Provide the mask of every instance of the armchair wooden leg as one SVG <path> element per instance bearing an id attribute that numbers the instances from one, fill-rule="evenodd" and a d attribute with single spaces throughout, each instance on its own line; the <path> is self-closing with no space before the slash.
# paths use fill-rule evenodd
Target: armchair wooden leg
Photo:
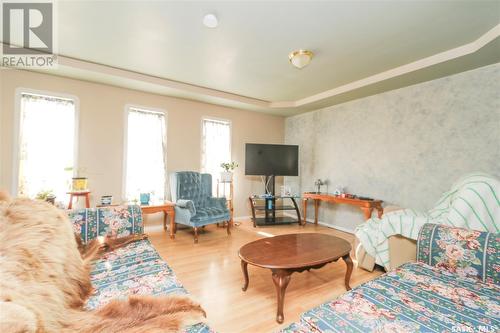
<path id="1" fill-rule="evenodd" d="M 227 234 L 230 235 L 231 235 L 230 226 L 231 228 L 231 222 L 229 221 L 227 221 Z"/>
<path id="2" fill-rule="evenodd" d="M 175 239 L 176 230 L 177 226 L 175 222 L 173 220 L 171 216 L 170 229 L 170 237 L 171 239 Z"/>
<path id="3" fill-rule="evenodd" d="M 194 227 L 194 243 L 198 243 L 198 227 Z"/>

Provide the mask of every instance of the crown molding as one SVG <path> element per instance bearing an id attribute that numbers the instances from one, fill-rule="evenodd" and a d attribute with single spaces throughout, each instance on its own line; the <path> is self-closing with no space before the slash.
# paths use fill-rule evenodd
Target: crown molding
<path id="1" fill-rule="evenodd" d="M 58 55 L 58 65 L 76 69 L 109 75 L 121 78 L 128 80 L 132 80 L 162 86 L 174 90 L 194 94 L 205 95 L 220 99 L 232 100 L 239 103 L 250 104 L 259 107 L 269 107 L 269 101 L 262 100 L 231 93 L 209 88 L 149 75 L 100 64 L 77 59 L 64 56 Z"/>
<path id="2" fill-rule="evenodd" d="M 328 98 L 373 84 L 412 72 L 426 68 L 431 66 L 451 60 L 476 52 L 500 36 L 500 24 L 499 24 L 474 41 L 456 48 L 452 49 L 400 66 L 348 84 L 317 94 L 292 102 L 285 102 L 271 103 L 271 107 L 275 104 L 280 106 L 289 103 L 293 103 L 293 107 L 298 107 L 313 103 Z"/>
<path id="3" fill-rule="evenodd" d="M 427 68 L 472 54 L 478 51 L 495 40 L 500 36 L 500 23 L 477 39 L 467 44 L 406 64 L 347 84 L 294 101 L 269 101 L 236 94 L 145 74 L 59 55 L 57 56 L 59 68 L 65 68 L 65 74 L 56 69 L 37 71 L 50 74 L 72 77 L 72 71 L 94 73 L 116 80 L 123 80 L 124 83 L 119 86 L 134 87 L 140 84 L 144 85 L 161 94 L 240 108 L 257 111 L 267 112 L 283 116 L 287 112 L 310 108 L 335 97 L 369 86 Z"/>

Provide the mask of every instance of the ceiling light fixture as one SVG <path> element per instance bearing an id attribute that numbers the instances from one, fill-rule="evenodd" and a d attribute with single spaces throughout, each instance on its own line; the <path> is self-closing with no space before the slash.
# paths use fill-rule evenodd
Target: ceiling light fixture
<path id="1" fill-rule="evenodd" d="M 301 69 L 308 65 L 311 61 L 313 57 L 313 52 L 306 50 L 299 49 L 301 50 L 294 51 L 289 54 L 289 60 L 292 65 L 299 69 Z"/>
<path id="2" fill-rule="evenodd" d="M 218 21 L 217 17 L 213 14 L 206 14 L 203 19 L 203 23 L 206 27 L 211 28 L 216 28 L 218 25 Z"/>

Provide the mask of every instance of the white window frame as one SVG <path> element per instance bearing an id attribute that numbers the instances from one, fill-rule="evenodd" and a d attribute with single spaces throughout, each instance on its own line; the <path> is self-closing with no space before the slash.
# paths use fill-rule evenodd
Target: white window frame
<path id="1" fill-rule="evenodd" d="M 204 169 L 203 168 L 204 140 L 203 129 L 204 131 L 203 125 L 205 120 L 227 123 L 229 124 L 229 155 L 230 163 L 232 160 L 232 142 L 233 138 L 232 121 L 228 119 L 209 116 L 202 116 L 200 124 L 200 172 L 206 172 L 202 170 Z M 212 180 L 213 183 L 217 180 Z"/>
<path id="2" fill-rule="evenodd" d="M 168 112 L 164 109 L 134 104 L 125 104 L 124 111 L 124 120 L 123 145 L 122 176 L 122 200 L 127 200 L 126 190 L 127 172 L 127 166 L 128 134 L 128 114 L 131 109 L 136 109 L 148 112 L 155 113 L 163 114 L 165 121 L 165 129 L 164 138 L 168 148 Z M 165 180 L 168 185 L 168 149 L 166 149 L 165 153 Z M 167 189 L 165 189 L 165 192 L 168 192 Z"/>
<path id="3" fill-rule="evenodd" d="M 79 131 L 80 107 L 80 99 L 75 95 L 57 92 L 33 89 L 29 88 L 19 87 L 15 91 L 15 99 L 13 141 L 13 167 L 12 172 L 13 182 L 11 187 L 12 195 L 17 196 L 19 179 L 19 167 L 20 163 L 19 159 L 20 153 L 20 148 L 19 146 L 21 138 L 20 137 L 21 133 L 20 129 L 21 107 L 21 102 L 22 94 L 28 94 L 44 96 L 70 100 L 74 102 L 75 110 L 74 135 L 73 160 L 73 176 L 77 175 L 78 163 Z"/>

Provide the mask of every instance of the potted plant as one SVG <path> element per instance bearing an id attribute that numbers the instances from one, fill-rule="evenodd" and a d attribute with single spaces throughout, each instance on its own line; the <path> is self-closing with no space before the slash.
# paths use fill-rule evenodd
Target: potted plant
<path id="1" fill-rule="evenodd" d="M 38 192 L 36 196 L 36 199 L 41 200 L 48 202 L 52 204 L 55 204 L 55 200 L 56 196 L 54 194 L 52 190 L 42 190 Z"/>
<path id="2" fill-rule="evenodd" d="M 230 162 L 221 163 L 221 167 L 222 167 L 224 171 L 222 172 L 221 172 L 220 176 L 221 182 L 228 182 L 232 181 L 233 172 L 232 171 L 238 167 L 238 164 L 236 162 L 232 161 L 232 162 L 228 163 Z"/>

